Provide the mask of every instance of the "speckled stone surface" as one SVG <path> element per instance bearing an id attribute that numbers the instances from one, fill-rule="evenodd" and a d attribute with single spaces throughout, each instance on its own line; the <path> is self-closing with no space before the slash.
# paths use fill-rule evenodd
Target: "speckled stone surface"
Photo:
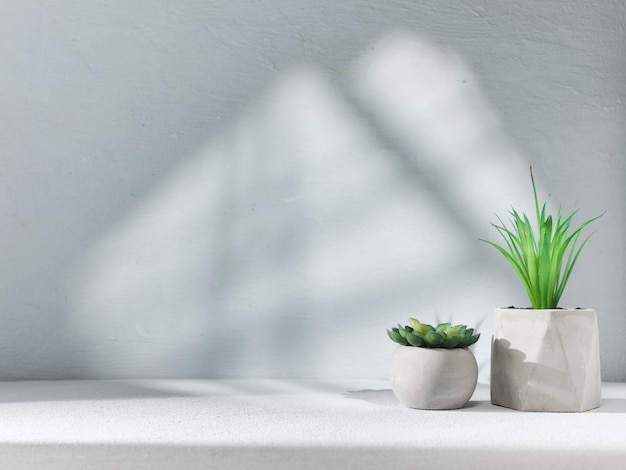
<path id="1" fill-rule="evenodd" d="M 490 405 L 488 386 L 479 385 L 472 399 L 464 409 L 452 411 L 428 411 L 407 409 L 396 400 L 387 381 L 175 380 L 117 381 L 0 382 L 0 468 L 15 469 L 47 468 L 52 469 L 113 468 L 117 469 L 214 468 L 294 469 L 347 468 L 370 469 L 387 467 L 397 469 L 440 467 L 444 457 L 446 469 L 461 466 L 466 469 L 566 469 L 607 468 L 626 459 L 626 384 L 604 384 L 602 408 L 581 414 L 524 413 Z"/>

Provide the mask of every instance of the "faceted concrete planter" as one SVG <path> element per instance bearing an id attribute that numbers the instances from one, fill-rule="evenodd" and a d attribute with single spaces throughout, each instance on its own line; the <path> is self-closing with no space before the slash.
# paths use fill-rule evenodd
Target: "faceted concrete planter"
<path id="1" fill-rule="evenodd" d="M 466 348 L 447 349 L 443 348 L 427 348 L 398 345 L 391 358 L 390 378 L 393 391 L 400 402 L 407 407 L 430 410 L 462 408 L 470 399 L 475 389 L 477 383 L 478 369 L 474 355 Z"/>
<path id="2" fill-rule="evenodd" d="M 601 403 L 601 381 L 598 332 L 596 312 L 590 309 L 566 310 L 496 309 L 494 313 L 494 326 L 492 342 L 491 369 L 491 400 L 493 404 L 524 411 L 581 412 L 599 407 Z"/>

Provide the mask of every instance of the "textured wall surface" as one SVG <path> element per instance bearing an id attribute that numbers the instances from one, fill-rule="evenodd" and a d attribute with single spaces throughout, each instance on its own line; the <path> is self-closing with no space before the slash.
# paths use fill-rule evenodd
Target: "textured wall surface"
<path id="1" fill-rule="evenodd" d="M 528 166 L 533 163 L 540 196 L 551 208 L 579 206 L 579 222 L 607 210 L 597 223 L 561 304 L 596 308 L 599 315 L 604 380 L 626 380 L 624 264 L 626 68 L 626 3 L 608 0 L 498 2 L 494 0 L 419 2 L 399 0 L 157 1 L 4 0 L 0 14 L 0 378 L 201 377 L 220 376 L 385 377 L 393 344 L 386 338 L 385 329 L 412 316 L 431 322 L 447 320 L 477 325 L 484 336 L 475 347 L 483 380 L 488 378 L 491 314 L 495 306 L 528 304 L 512 271 L 494 250 L 477 240 L 498 236 L 488 223 L 511 208 L 533 211 Z"/>

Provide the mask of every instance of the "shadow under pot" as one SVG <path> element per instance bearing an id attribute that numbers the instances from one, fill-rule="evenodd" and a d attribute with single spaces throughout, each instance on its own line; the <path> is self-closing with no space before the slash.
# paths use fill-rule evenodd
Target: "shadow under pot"
<path id="1" fill-rule="evenodd" d="M 402 405 L 411 408 L 430 410 L 447 410 L 461 408 L 465 406 L 475 391 L 478 374 L 477 362 L 472 352 L 466 348 L 447 349 L 443 348 L 428 348 L 398 345 L 391 358 L 390 377 L 392 390 Z"/>

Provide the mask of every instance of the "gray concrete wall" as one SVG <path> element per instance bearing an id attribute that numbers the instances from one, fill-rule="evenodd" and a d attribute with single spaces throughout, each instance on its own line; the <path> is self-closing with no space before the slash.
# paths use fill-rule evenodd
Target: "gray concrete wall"
<path id="1" fill-rule="evenodd" d="M 409 0 L 285 1 L 64 1 L 4 0 L 0 14 L 0 378 L 203 377 L 215 376 L 384 377 L 393 346 L 384 329 L 413 316 L 431 322 L 448 320 L 477 325 L 484 336 L 476 347 L 483 380 L 487 380 L 492 307 L 529 303 L 506 261 L 478 239 L 498 236 L 488 223 L 512 207 L 533 211 L 528 166 L 534 164 L 540 196 L 553 208 L 579 206 L 579 222 L 607 210 L 579 261 L 561 305 L 594 307 L 599 313 L 604 380 L 626 380 L 624 268 L 625 88 L 626 7 L 622 1 L 464 1 L 414 2 Z"/>

